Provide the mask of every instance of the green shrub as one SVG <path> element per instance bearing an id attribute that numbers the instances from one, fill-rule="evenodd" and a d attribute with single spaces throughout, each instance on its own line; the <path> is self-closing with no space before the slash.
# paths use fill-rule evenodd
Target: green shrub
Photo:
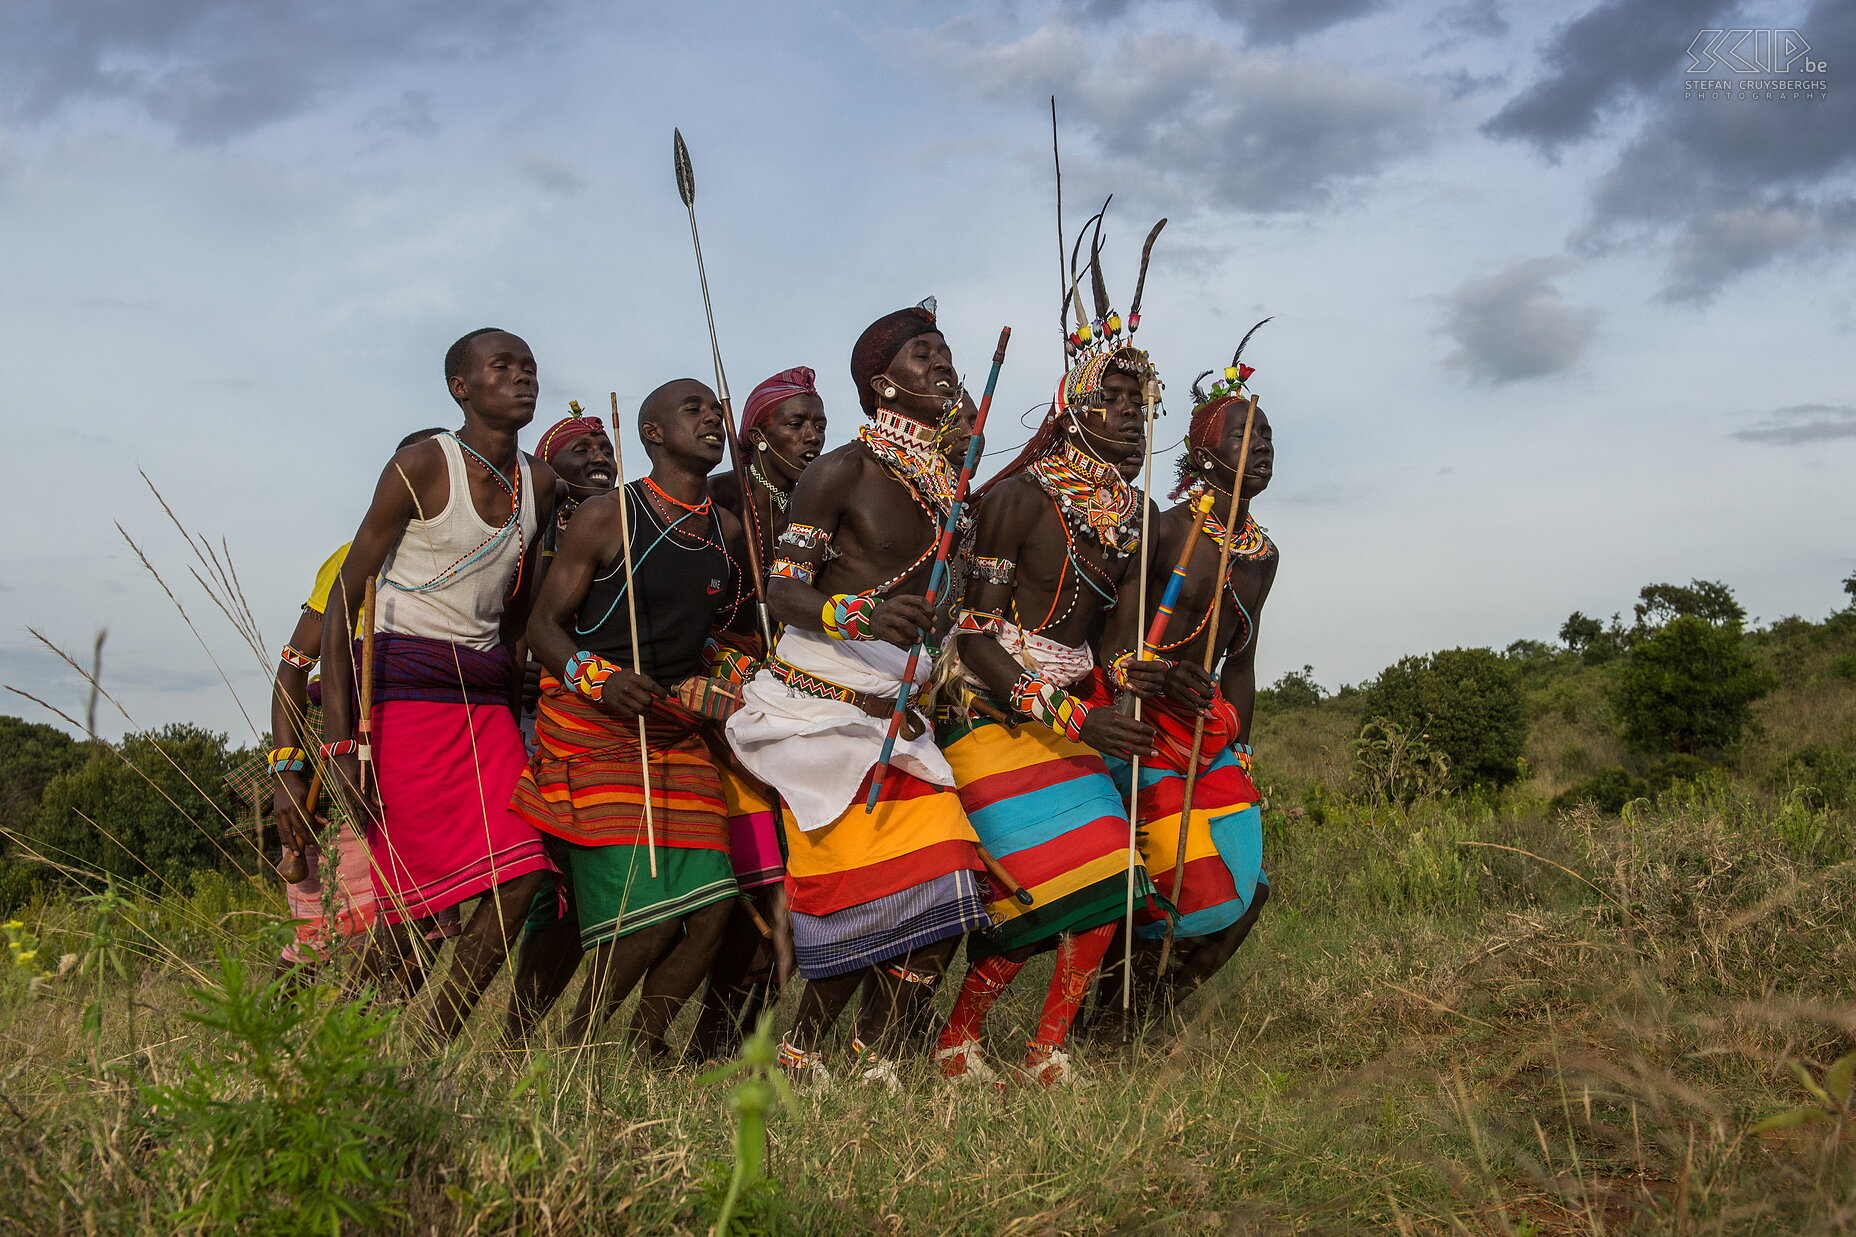
<path id="1" fill-rule="evenodd" d="M 1487 648 L 1445 650 L 1426 656 L 1407 657 L 1385 670 L 1362 695 L 1362 712 L 1368 717 L 1382 719 L 1423 738 L 1449 762 L 1448 785 L 1455 790 L 1477 785 L 1501 786 L 1517 780 L 1528 727 L 1523 695 L 1514 666 Z"/>
<path id="2" fill-rule="evenodd" d="M 1632 751 L 1645 754 L 1676 752 L 1693 755 L 1721 752 L 1738 741 L 1751 717 L 1752 705 L 1774 687 L 1773 677 L 1754 663 L 1737 625 L 1717 625 L 1697 616 L 1680 616 L 1635 639 L 1612 682 L 1612 703 L 1621 724 L 1621 738 Z"/>
<path id="3" fill-rule="evenodd" d="M 288 977 L 260 980 L 237 957 L 222 955 L 218 975 L 192 993 L 197 1007 L 186 1016 L 209 1030 L 205 1049 L 183 1056 L 179 1081 L 145 1088 L 149 1132 L 162 1143 L 175 1225 L 269 1236 L 377 1230 L 399 1212 L 391 1201 L 403 1193 L 402 1169 L 418 1125 L 395 1066 L 379 1056 L 379 1041 L 389 1026 L 387 1017 L 313 986 L 292 987 Z"/>
<path id="4" fill-rule="evenodd" d="M 223 834 L 237 809 L 221 781 L 240 757 L 227 749 L 225 736 L 187 724 L 172 724 L 152 734 L 131 736 L 114 749 L 95 744 L 83 764 L 55 776 L 46 788 L 26 840 L 51 861 L 130 882 L 173 881 L 189 871 L 212 866 L 232 856 Z"/>
<path id="5" fill-rule="evenodd" d="M 1301 670 L 1285 672 L 1272 686 L 1258 692 L 1258 703 L 1274 709 L 1289 709 L 1311 707 L 1319 704 L 1326 695 L 1324 689 L 1314 680 L 1312 665 L 1305 665 Z"/>
<path id="6" fill-rule="evenodd" d="M 1814 743 L 1802 746 L 1786 757 L 1774 773 L 1775 788 L 1784 791 L 1797 790 L 1811 807 L 1818 808 L 1848 809 L 1856 806 L 1856 755 L 1845 749 L 1827 744 Z"/>

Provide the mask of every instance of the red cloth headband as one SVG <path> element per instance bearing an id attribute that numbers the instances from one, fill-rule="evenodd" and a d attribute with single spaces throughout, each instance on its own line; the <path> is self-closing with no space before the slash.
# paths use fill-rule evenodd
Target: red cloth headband
<path id="1" fill-rule="evenodd" d="M 817 395 L 815 371 L 809 367 L 799 366 L 782 371 L 761 382 L 749 395 L 744 405 L 740 429 L 742 434 L 763 424 L 775 409 L 786 400 L 798 395 Z"/>
<path id="2" fill-rule="evenodd" d="M 546 462 L 552 462 L 556 455 L 576 439 L 595 432 L 605 434 L 605 428 L 601 419 L 595 416 L 580 416 L 565 418 L 549 428 L 542 436 L 537 446 L 537 453 Z"/>

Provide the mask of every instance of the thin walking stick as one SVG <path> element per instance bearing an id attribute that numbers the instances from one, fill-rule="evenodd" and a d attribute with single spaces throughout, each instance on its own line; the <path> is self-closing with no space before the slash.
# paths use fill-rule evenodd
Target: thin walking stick
<path id="1" fill-rule="evenodd" d="M 1130 786 L 1128 860 L 1124 932 L 1124 963 L 1122 989 L 1122 1007 L 1125 1015 L 1132 1008 L 1132 940 L 1136 882 L 1135 875 L 1139 859 L 1139 835 L 1140 753 L 1135 751 L 1130 762 Z M 1150 373 L 1144 387 L 1144 466 L 1141 531 L 1137 583 L 1138 600 L 1136 614 L 1144 616 L 1150 548 L 1150 532 L 1154 411 L 1158 398 L 1159 381 Z M 1130 691 L 1125 699 L 1132 699 L 1132 715 L 1139 721 L 1141 714 L 1141 700 Z M 1150 660 L 1149 641 L 1142 635 L 1137 660 Z"/>
<path id="2" fill-rule="evenodd" d="M 1220 540 L 1219 568 L 1208 622 L 1202 667 L 1208 675 L 1217 657 L 1221 602 L 1225 592 L 1232 545 L 1238 536 L 1236 524 L 1259 397 L 1252 393 L 1248 402 L 1238 465 L 1227 507 L 1225 537 Z M 1183 868 L 1205 719 L 1202 712 L 1196 719 L 1182 795 L 1180 826 L 1170 900 L 1176 906 L 1183 884 Z M 1160 955 L 1158 973 L 1164 977 L 1171 956 L 1177 925 L 1177 915 L 1169 917 Z"/>
<path id="3" fill-rule="evenodd" d="M 365 581 L 361 611 L 362 649 L 359 670 L 359 717 L 357 726 L 358 750 L 363 792 L 372 780 L 377 790 L 378 780 L 373 765 L 372 742 L 372 710 L 375 688 L 375 637 L 378 577 L 371 575 Z"/>
<path id="4" fill-rule="evenodd" d="M 628 513 L 630 497 L 627 492 L 622 454 L 622 435 L 619 430 L 617 395 L 615 391 L 611 395 L 611 411 L 614 430 L 613 440 L 620 495 L 620 515 L 633 673 L 641 676 L 640 637 L 637 620 L 636 593 Z M 649 872 L 653 880 L 657 877 L 654 820 L 646 722 L 642 712 L 638 719 L 638 732 Z"/>

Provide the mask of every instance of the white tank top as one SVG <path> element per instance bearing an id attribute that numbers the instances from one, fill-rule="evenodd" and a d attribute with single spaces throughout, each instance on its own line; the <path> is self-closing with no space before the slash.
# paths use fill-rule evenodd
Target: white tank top
<path id="1" fill-rule="evenodd" d="M 454 433 L 436 437 L 447 464 L 448 500 L 442 511 L 427 519 L 413 518 L 383 563 L 376 605 L 378 631 L 416 635 L 487 650 L 500 643 L 500 624 L 524 548 L 533 541 L 537 529 L 530 470 L 525 457 L 518 451 L 520 486 L 514 521 L 500 529 L 483 522 L 472 501 L 464 452 Z"/>

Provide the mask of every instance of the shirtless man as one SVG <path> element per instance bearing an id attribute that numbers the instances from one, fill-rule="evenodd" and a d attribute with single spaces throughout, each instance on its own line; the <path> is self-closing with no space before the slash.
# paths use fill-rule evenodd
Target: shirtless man
<path id="1" fill-rule="evenodd" d="M 1270 893 L 1262 867 L 1261 817 L 1249 743 L 1255 699 L 1257 631 L 1280 560 L 1275 546 L 1250 514 L 1251 501 L 1267 487 L 1273 474 L 1274 448 L 1269 418 L 1257 409 L 1233 531 L 1227 528 L 1249 404 L 1240 383 L 1217 389 L 1196 406 L 1177 467 L 1179 504 L 1154 519 L 1148 583 L 1149 611 L 1138 624 L 1144 634 L 1194 523 L 1194 506 L 1204 494 L 1214 500 L 1202 534 L 1195 542 L 1182 590 L 1160 642 L 1149 651 L 1170 668 L 1163 694 L 1136 685 L 1148 697 L 1145 715 L 1158 730 L 1158 755 L 1142 766 L 1142 803 L 1173 802 L 1175 811 L 1143 813 L 1143 853 L 1161 895 L 1172 895 L 1181 824 L 1178 808 L 1186 769 L 1193 763 L 1192 734 L 1198 715 L 1205 715 L 1177 908 L 1177 940 L 1167 976 L 1155 975 L 1166 918 L 1152 913 L 1137 916 L 1137 969 L 1142 989 L 1173 1003 L 1201 986 L 1228 961 L 1250 932 Z M 1137 641 L 1132 612 L 1109 630 L 1110 657 L 1123 656 Z M 1207 632 L 1223 543 L 1231 548 L 1217 632 Z M 1201 670 L 1208 639 L 1213 642 L 1215 680 Z M 1125 790 L 1129 780 L 1125 763 L 1114 770 Z M 1162 783 L 1174 789 L 1155 794 Z"/>
<path id="2" fill-rule="evenodd" d="M 1125 909 L 1130 879 L 1127 817 L 1102 756 L 1148 753 L 1152 729 L 1112 707 L 1089 707 L 1095 659 L 1088 640 L 1101 612 L 1133 597 L 1145 497 L 1124 482 L 1116 466 L 1144 451 L 1143 392 L 1153 373 L 1145 354 L 1128 347 L 1086 353 L 1065 377 L 1049 414 L 1030 444 L 983 494 L 956 645 L 963 674 L 972 685 L 979 705 L 943 724 L 940 740 L 961 788 L 961 799 L 983 844 L 1032 899 L 1029 907 L 1003 894 L 988 908 L 996 925 L 968 941 L 969 970 L 936 1054 L 945 1074 L 958 1078 L 992 1073 L 982 1062 L 981 1032 L 986 1012 L 1029 958 L 1041 948 L 1058 948 L 1057 966 L 1024 1069 L 1042 1083 L 1067 1081 L 1066 1037 Z M 1144 871 L 1134 872 L 1135 896 L 1144 904 L 1151 890 Z"/>
<path id="3" fill-rule="evenodd" d="M 324 755 L 353 820 L 364 820 L 391 954 L 404 954 L 407 924 L 483 895 L 458 944 L 430 1015 L 429 1028 L 441 1042 L 454 1037 L 503 962 L 550 864 L 539 832 L 509 809 L 510 795 L 526 760 L 518 725 L 520 649 L 540 530 L 554 517 L 554 473 L 518 450 L 517 433 L 533 419 L 538 387 L 536 360 L 524 340 L 489 327 L 462 337 L 445 354 L 446 385 L 464 415 L 464 427 L 399 451 L 385 468 L 332 591 L 323 629 Z M 327 652 L 349 648 L 367 579 L 379 574 L 372 716 L 355 718 L 355 658 Z M 375 949 L 362 970 L 378 973 L 380 950 Z"/>
<path id="4" fill-rule="evenodd" d="M 744 706 L 727 724 L 730 741 L 745 767 L 780 792 L 786 808 L 787 878 L 798 967 L 808 982 L 794 1023 L 782 1041 L 781 1060 L 796 1075 L 823 1080 L 822 1037 L 873 967 L 880 973 L 872 997 L 863 1004 L 853 1045 L 867 1077 L 891 1081 L 894 1071 L 886 1059 L 903 985 L 933 986 L 966 931 L 987 924 L 979 893 L 976 837 L 953 789 L 953 775 L 918 714 L 905 727 L 875 812 L 866 812 L 866 796 L 912 643 L 932 619 L 923 596 L 957 477 L 936 443 L 941 420 L 958 404 L 959 384 L 948 346 L 926 304 L 884 315 L 863 332 L 852 352 L 851 371 L 868 421 L 853 443 L 818 458 L 799 480 L 770 574 L 769 605 L 786 628 L 768 665 L 744 689 Z"/>

